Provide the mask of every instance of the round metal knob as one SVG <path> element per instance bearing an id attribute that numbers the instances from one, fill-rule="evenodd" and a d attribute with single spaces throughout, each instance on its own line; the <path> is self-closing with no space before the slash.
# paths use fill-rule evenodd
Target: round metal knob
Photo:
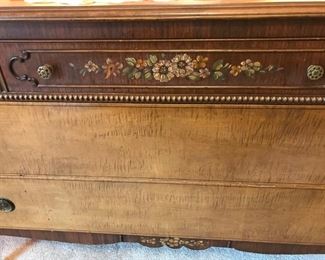
<path id="1" fill-rule="evenodd" d="M 38 66 L 37 72 L 40 78 L 45 79 L 45 80 L 50 79 L 53 73 L 53 66 L 49 65 L 50 64 L 46 64 L 44 65 L 43 65 L 39 67 Z"/>
<path id="2" fill-rule="evenodd" d="M 15 206 L 13 202 L 9 200 L 4 198 L 0 198 L 0 213 L 3 212 L 11 212 L 15 210 Z"/>
<path id="3" fill-rule="evenodd" d="M 307 75 L 310 80 L 317 80 L 321 79 L 324 75 L 324 68 L 322 66 L 318 65 L 310 65 L 307 69 Z"/>

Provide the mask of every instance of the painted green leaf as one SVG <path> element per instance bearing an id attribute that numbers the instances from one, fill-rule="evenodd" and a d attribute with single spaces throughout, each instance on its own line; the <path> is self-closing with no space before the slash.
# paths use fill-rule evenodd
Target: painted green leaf
<path id="1" fill-rule="evenodd" d="M 275 68 L 274 67 L 273 65 L 269 65 L 266 69 L 269 71 L 271 71 Z"/>
<path id="2" fill-rule="evenodd" d="M 142 75 L 143 74 L 139 71 L 135 73 L 134 74 L 134 78 L 136 79 L 140 79 Z"/>
<path id="3" fill-rule="evenodd" d="M 151 66 L 155 64 L 156 62 L 157 64 L 158 59 L 156 55 L 149 55 L 149 59 L 151 63 Z"/>
<path id="4" fill-rule="evenodd" d="M 147 73 L 146 71 L 144 75 L 145 79 L 149 80 L 152 79 L 152 75 L 151 71 L 148 71 Z"/>
<path id="5" fill-rule="evenodd" d="M 80 70 L 80 74 L 84 77 L 86 75 L 87 71 L 85 68 Z"/>
<path id="6" fill-rule="evenodd" d="M 128 65 L 133 66 L 135 66 L 136 62 L 136 59 L 132 57 L 129 57 L 125 59 Z"/>
<path id="7" fill-rule="evenodd" d="M 145 79 L 149 80 L 150 79 L 152 78 L 152 69 L 150 68 L 146 68 L 143 70 Z"/>
<path id="8" fill-rule="evenodd" d="M 249 69 L 245 71 L 245 73 L 248 77 L 253 78 L 255 74 L 255 70 L 253 69 Z"/>
<path id="9" fill-rule="evenodd" d="M 196 71 L 193 72 L 193 73 L 188 76 L 188 79 L 195 81 L 200 80 L 200 73 Z"/>
<path id="10" fill-rule="evenodd" d="M 213 76 L 215 80 L 222 79 L 223 79 L 223 73 L 220 71 L 215 71 L 213 75 Z"/>
<path id="11" fill-rule="evenodd" d="M 233 65 L 229 63 L 226 63 L 223 67 L 223 68 L 230 69 L 231 69 Z"/>
<path id="12" fill-rule="evenodd" d="M 150 72 L 151 73 L 152 68 L 146 68 L 142 71 L 144 71 L 144 73 L 146 73 Z"/>
<path id="13" fill-rule="evenodd" d="M 124 68 L 122 72 L 122 75 L 126 76 L 127 75 L 132 72 L 133 68 L 133 67 L 128 66 Z"/>
<path id="14" fill-rule="evenodd" d="M 223 66 L 223 61 L 224 60 L 221 59 L 217 60 L 215 63 L 214 61 L 213 67 L 212 65 L 213 70 L 220 70 Z"/>
<path id="15" fill-rule="evenodd" d="M 128 74 L 128 78 L 130 79 L 134 79 L 135 78 L 135 74 L 136 74 L 140 71 L 136 68 L 131 68 L 131 72 Z M 141 78 L 141 75 L 140 76 Z"/>
<path id="16" fill-rule="evenodd" d="M 148 60 L 146 61 L 148 66 L 151 67 L 153 66 L 152 61 L 151 63 L 150 59 L 146 59 Z"/>
<path id="17" fill-rule="evenodd" d="M 189 74 L 188 79 L 195 81 L 201 80 L 199 79 L 201 78 L 195 75 L 190 75 Z"/>

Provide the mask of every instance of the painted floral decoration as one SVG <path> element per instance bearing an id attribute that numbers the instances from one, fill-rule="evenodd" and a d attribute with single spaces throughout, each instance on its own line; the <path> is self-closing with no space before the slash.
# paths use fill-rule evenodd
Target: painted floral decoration
<path id="1" fill-rule="evenodd" d="M 117 76 L 118 76 L 123 68 L 123 64 L 119 62 L 114 62 L 109 58 L 106 59 L 106 64 L 102 66 L 101 67 L 92 61 L 91 60 L 86 63 L 83 68 L 80 69 L 80 74 L 84 77 L 85 77 L 87 73 L 93 73 L 98 74 L 99 72 L 103 72 L 105 76 L 103 78 L 108 79 L 112 76 L 116 77 Z M 71 67 L 76 70 L 78 70 L 78 69 L 73 63 L 69 63 L 70 67 Z"/>
<path id="2" fill-rule="evenodd" d="M 90 60 L 79 70 L 81 75 L 84 76 L 88 73 L 96 73 L 103 72 L 105 80 L 106 79 L 119 76 L 121 74 L 131 80 L 155 80 L 164 83 L 168 82 L 176 78 L 181 78 L 193 81 L 204 80 L 212 77 L 215 80 L 224 80 L 230 77 L 237 77 L 241 75 L 254 79 L 257 74 L 261 74 L 283 70 L 283 68 L 270 65 L 264 67 L 260 61 L 254 61 L 250 59 L 246 59 L 238 64 L 232 64 L 221 59 L 217 59 L 210 63 L 209 58 L 199 55 L 194 58 L 185 53 L 181 54 L 177 54 L 170 59 L 167 59 L 165 54 L 160 54 L 160 58 L 156 54 L 151 54 L 146 57 L 127 57 L 123 62 L 107 58 L 105 64 L 101 66 Z M 70 63 L 71 68 L 78 69 L 74 64 Z"/>
<path id="3" fill-rule="evenodd" d="M 161 82 L 167 82 L 172 79 L 175 75 L 173 72 L 173 70 L 171 62 L 167 60 L 158 60 L 160 61 L 156 63 L 152 69 L 153 74 L 154 78 L 155 79 Z"/>
<path id="4" fill-rule="evenodd" d="M 172 64 L 172 70 L 173 74 L 177 77 L 181 77 L 183 78 L 192 74 L 193 70 L 194 70 L 193 65 L 192 59 L 189 55 L 185 54 L 180 54 L 182 55 L 177 55 L 171 60 Z"/>
<path id="5" fill-rule="evenodd" d="M 114 62 L 109 58 L 106 59 L 106 64 L 102 66 L 102 68 L 104 72 L 105 75 L 105 79 L 107 79 L 111 77 L 112 76 L 116 77 L 119 73 L 120 75 L 120 71 L 123 67 L 123 64 L 119 62 Z"/>
<path id="6" fill-rule="evenodd" d="M 204 57 L 199 55 L 199 57 L 198 55 L 194 61 L 193 59 L 193 67 L 196 69 L 203 69 L 207 67 L 208 57 Z"/>
<path id="7" fill-rule="evenodd" d="M 93 62 L 94 61 L 89 60 L 80 71 L 80 74 L 83 76 L 85 76 L 87 72 L 90 73 L 96 73 L 96 74 L 98 73 L 100 69 L 98 65 Z"/>

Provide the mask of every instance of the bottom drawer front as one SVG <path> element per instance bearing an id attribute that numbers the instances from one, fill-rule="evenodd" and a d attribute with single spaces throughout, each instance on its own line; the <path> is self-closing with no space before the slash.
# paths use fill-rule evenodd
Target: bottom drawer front
<path id="1" fill-rule="evenodd" d="M 0 228 L 10 228 L 44 230 L 81 231 L 99 233 L 114 233 L 163 236 L 174 236 L 199 238 L 294 243 L 317 244 L 325 244 L 325 190 L 277 188 L 237 187 L 141 183 L 130 183 L 42 180 L 24 180 L 2 179 L 0 185 L 0 197 L 10 199 L 15 205 L 15 210 L 11 212 L 0 212 Z"/>

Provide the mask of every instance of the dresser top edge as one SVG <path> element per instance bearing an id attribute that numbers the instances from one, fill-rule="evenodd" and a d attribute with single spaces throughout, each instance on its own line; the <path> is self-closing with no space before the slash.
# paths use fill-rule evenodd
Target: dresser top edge
<path id="1" fill-rule="evenodd" d="M 71 6 L 47 5 L 43 6 L 23 5 L 9 5 L 3 4 L 0 0 L 0 21 L 31 20 L 67 20 L 71 21 L 78 20 L 92 20 L 96 21 L 101 20 L 166 20 L 191 19 L 258 19 L 262 18 L 317 17 L 325 17 L 325 1 L 311 2 L 265 2 L 255 1 L 251 2 L 241 1 L 231 4 L 227 3 L 209 4 L 176 4 L 172 5 L 160 4 L 151 4 L 147 5 L 141 4 L 124 4 L 120 5 L 90 6 Z"/>

